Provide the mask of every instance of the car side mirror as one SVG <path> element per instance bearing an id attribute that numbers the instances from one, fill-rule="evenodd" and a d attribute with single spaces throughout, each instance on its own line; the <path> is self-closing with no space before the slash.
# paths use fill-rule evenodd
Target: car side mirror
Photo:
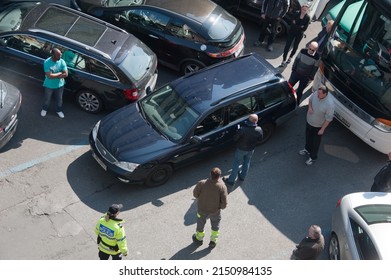
<path id="1" fill-rule="evenodd" d="M 195 144 L 199 144 L 203 142 L 203 139 L 199 136 L 195 135 L 190 138 L 190 143 Z"/>

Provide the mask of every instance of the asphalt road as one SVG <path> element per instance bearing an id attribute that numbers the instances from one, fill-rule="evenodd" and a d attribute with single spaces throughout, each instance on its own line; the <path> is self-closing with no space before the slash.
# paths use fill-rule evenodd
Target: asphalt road
<path id="1" fill-rule="evenodd" d="M 15 77 L 4 76 L 3 78 L 19 87 L 23 96 L 20 125 L 13 139 L 0 154 L 0 259 L 35 259 L 39 260 L 58 259 L 97 259 L 97 248 L 94 228 L 98 218 L 113 203 L 124 203 L 124 208 L 120 216 L 126 220 L 125 225 L 130 253 L 126 259 L 149 260 L 169 259 L 254 260 L 287 260 L 294 246 L 307 234 L 308 225 L 319 224 L 322 228 L 327 241 L 329 237 L 332 211 L 338 199 L 346 193 L 369 190 L 374 176 L 385 162 L 387 157 L 369 147 L 336 121 L 332 122 L 323 138 L 318 161 L 313 166 L 306 166 L 303 158 L 296 153 L 304 146 L 305 113 L 307 108 L 305 99 L 295 117 L 277 129 L 271 140 L 256 149 L 248 176 L 245 181 L 230 189 L 228 208 L 224 210 L 219 245 L 211 252 L 206 245 L 196 248 L 191 244 L 191 236 L 195 230 L 196 208 L 192 193 L 195 182 L 208 176 L 210 169 L 218 165 L 225 174 L 229 173 L 234 150 L 230 149 L 175 173 L 169 182 L 159 188 L 146 188 L 124 184 L 104 172 L 91 156 L 87 139 L 89 133 L 96 122 L 107 113 L 92 115 L 80 111 L 70 97 L 65 98 L 64 105 L 65 119 L 61 119 L 51 112 L 43 119 L 40 115 L 43 87 Z M 247 35 L 246 52 L 258 52 L 276 67 L 280 64 L 284 40 L 278 39 L 272 52 L 251 46 L 258 34 L 257 26 L 243 21 Z M 160 67 L 158 86 L 179 76 L 174 72 Z M 316 22 L 311 24 L 302 46 L 317 34 L 321 25 Z M 290 69 L 281 69 L 284 76 L 289 77 Z M 326 249 L 320 259 L 327 259 Z M 206 235 L 211 234 L 207 225 Z"/>

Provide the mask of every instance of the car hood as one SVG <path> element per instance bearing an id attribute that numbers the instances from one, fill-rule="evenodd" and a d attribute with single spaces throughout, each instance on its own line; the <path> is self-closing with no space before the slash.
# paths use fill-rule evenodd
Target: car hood
<path id="1" fill-rule="evenodd" d="M 8 118 L 10 114 L 13 114 L 13 111 L 17 111 L 18 107 L 19 107 L 20 97 L 20 93 L 18 89 L 10 84 L 0 80 L 0 124 L 6 119 Z"/>
<path id="2" fill-rule="evenodd" d="M 157 160 L 172 150 L 176 145 L 176 144 L 168 140 L 151 126 L 143 117 L 138 110 L 137 103 L 135 103 L 124 107 L 112 113 L 103 119 L 101 122 L 98 134 L 98 138 L 101 143 L 112 156 L 119 161 L 124 161 L 142 164 L 153 160 Z"/>

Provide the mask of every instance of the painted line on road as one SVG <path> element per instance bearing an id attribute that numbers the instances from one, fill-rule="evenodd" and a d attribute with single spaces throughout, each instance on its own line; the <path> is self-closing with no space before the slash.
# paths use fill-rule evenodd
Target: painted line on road
<path id="1" fill-rule="evenodd" d="M 14 174 L 23 171 L 36 165 L 42 163 L 51 159 L 56 158 L 71 152 L 78 149 L 83 148 L 87 145 L 86 141 L 82 141 L 85 142 L 79 145 L 74 145 L 68 146 L 63 149 L 53 152 L 41 157 L 32 160 L 10 168 L 8 170 L 0 172 L 0 179 L 1 179 L 12 174 Z"/>

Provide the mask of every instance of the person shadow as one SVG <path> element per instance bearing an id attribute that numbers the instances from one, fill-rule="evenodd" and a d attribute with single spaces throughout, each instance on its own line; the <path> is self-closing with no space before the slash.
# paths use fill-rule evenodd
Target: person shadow
<path id="1" fill-rule="evenodd" d="M 212 250 L 209 246 L 201 250 L 197 251 L 195 250 L 200 247 L 194 243 L 192 243 L 187 246 L 179 251 L 170 258 L 169 260 L 197 260 L 201 259 L 210 253 Z"/>

